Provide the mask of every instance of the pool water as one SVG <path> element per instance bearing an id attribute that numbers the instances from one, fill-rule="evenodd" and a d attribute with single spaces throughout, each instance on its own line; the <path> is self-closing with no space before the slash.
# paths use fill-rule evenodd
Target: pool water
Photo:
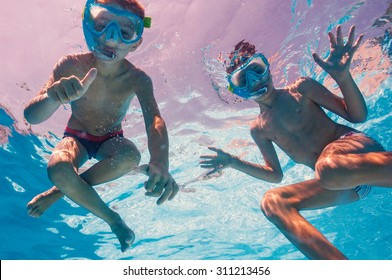
<path id="1" fill-rule="evenodd" d="M 271 70 L 277 87 L 285 86 L 299 76 L 311 76 L 335 91 L 337 86 L 313 62 L 310 54 L 313 50 L 323 55 L 328 49 L 327 32 L 342 24 L 345 33 L 352 24 L 357 25 L 357 34 L 364 33 L 365 38 L 353 62 L 352 73 L 364 95 L 369 109 L 369 117 L 365 123 L 352 126 L 375 138 L 388 150 L 392 150 L 392 90 L 391 67 L 392 41 L 387 31 L 391 26 L 391 2 L 383 0 L 356 1 L 352 0 L 315 1 L 251 0 L 235 1 L 219 0 L 206 2 L 197 0 L 141 1 L 153 19 L 153 29 L 146 31 L 142 48 L 128 57 L 152 76 L 158 103 L 167 123 L 170 139 L 170 169 L 173 176 L 182 187 L 176 198 L 158 207 L 153 199 L 145 196 L 143 186 L 146 176 L 131 173 L 115 181 L 96 188 L 104 200 L 119 213 L 136 233 L 136 239 L 132 249 L 125 253 L 120 253 L 118 241 L 105 223 L 67 199 L 58 201 L 39 220 L 28 216 L 25 207 L 32 197 L 52 186 L 46 175 L 46 164 L 52 149 L 60 140 L 69 112 L 69 107 L 62 108 L 47 122 L 31 127 L 23 121 L 22 109 L 46 80 L 56 60 L 66 53 L 87 51 L 83 41 L 80 18 L 83 1 L 63 0 L 52 3 L 42 0 L 34 0 L 27 4 L 19 0 L 8 4 L 7 9 L 17 9 L 26 4 L 33 12 L 29 24 L 22 20 L 27 12 L 23 10 L 0 23 L 5 31 L 1 39 L 13 38 L 13 45 L 0 47 L 7 54 L 2 72 L 0 106 L 0 202 L 3 209 L 0 213 L 0 259 L 138 259 L 142 260 L 165 259 L 207 260 L 212 259 L 267 259 L 271 260 L 306 259 L 260 212 L 259 202 L 263 194 L 270 188 L 312 178 L 312 171 L 308 168 L 294 163 L 284 153 L 277 149 L 285 175 L 282 184 L 272 184 L 257 180 L 234 170 L 224 170 L 222 175 L 205 180 L 198 163 L 200 155 L 209 153 L 207 146 L 216 146 L 252 162 L 262 163 L 262 158 L 249 133 L 249 123 L 258 113 L 258 109 L 252 102 L 236 102 L 222 88 L 222 74 L 217 58 L 219 53 L 227 53 L 239 41 L 244 38 L 253 42 L 271 61 Z M 350 259 L 381 260 L 392 260 L 392 201 L 391 190 L 387 188 L 375 188 L 369 197 L 353 204 L 314 211 L 304 211 L 303 215 Z M 142 151 L 142 163 L 148 162 L 148 153 L 141 112 L 137 102 L 133 102 L 123 124 L 125 133 Z M 23 40 L 8 28 L 16 24 L 16 29 L 27 35 Z M 331 118 L 342 123 L 347 123 L 331 114 Z"/>

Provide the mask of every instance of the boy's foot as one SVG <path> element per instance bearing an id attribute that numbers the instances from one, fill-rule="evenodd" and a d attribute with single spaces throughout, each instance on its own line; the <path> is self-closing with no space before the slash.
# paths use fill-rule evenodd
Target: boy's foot
<path id="1" fill-rule="evenodd" d="M 124 252 L 131 246 L 135 239 L 135 235 L 133 231 L 126 225 L 124 221 L 120 221 L 120 222 L 114 224 L 110 226 L 110 227 L 112 231 L 117 237 L 120 242 L 121 246 L 121 251 Z"/>
<path id="2" fill-rule="evenodd" d="M 33 217 L 39 217 L 55 202 L 64 196 L 61 192 L 60 190 L 55 187 L 53 187 L 47 191 L 40 194 L 39 194 L 32 199 L 27 205 L 28 214 Z"/>

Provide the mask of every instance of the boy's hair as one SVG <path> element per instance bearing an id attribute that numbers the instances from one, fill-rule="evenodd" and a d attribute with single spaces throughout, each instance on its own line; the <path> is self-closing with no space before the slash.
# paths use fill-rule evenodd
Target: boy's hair
<path id="1" fill-rule="evenodd" d="M 145 11 L 143 5 L 137 0 L 96 0 L 97 3 L 106 4 L 112 4 L 110 3 L 118 4 L 122 9 L 127 10 L 133 13 L 138 16 L 142 19 L 144 19 L 145 15 Z"/>
<path id="2" fill-rule="evenodd" d="M 256 53 L 256 49 L 254 45 L 249 43 L 244 40 L 241 40 L 235 47 L 233 51 L 229 53 L 229 57 L 230 61 L 229 66 L 226 67 L 226 72 L 229 74 L 233 72 L 236 69 L 243 64 L 252 56 Z"/>

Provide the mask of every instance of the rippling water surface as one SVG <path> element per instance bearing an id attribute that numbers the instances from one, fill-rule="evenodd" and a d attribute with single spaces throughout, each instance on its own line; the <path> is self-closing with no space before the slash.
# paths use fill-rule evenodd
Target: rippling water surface
<path id="1" fill-rule="evenodd" d="M 4 8 L 8 17 L 0 22 L 2 47 L 4 63 L 0 70 L 0 140 L 0 200 L 4 210 L 0 212 L 0 259 L 305 259 L 259 211 L 259 201 L 264 192 L 272 187 L 312 178 L 312 171 L 294 163 L 278 149 L 285 175 L 283 184 L 269 184 L 252 178 L 234 170 L 225 170 L 221 176 L 203 180 L 203 171 L 198 167 L 199 156 L 208 153 L 207 146 L 212 145 L 220 147 L 252 162 L 263 162 L 261 157 L 249 134 L 249 123 L 258 113 L 257 107 L 251 102 L 236 102 L 223 89 L 222 72 L 217 61 L 219 53 L 225 54 L 241 39 L 251 40 L 270 59 L 276 86 L 281 87 L 304 75 L 313 77 L 336 91 L 336 86 L 312 61 L 311 52 L 325 53 L 328 49 L 327 33 L 342 23 L 345 33 L 352 24 L 357 25 L 357 32 L 366 35 L 353 63 L 352 72 L 364 94 L 369 108 L 368 122 L 354 126 L 381 142 L 388 150 L 392 150 L 392 101 L 390 69 L 391 41 L 387 31 L 391 27 L 389 1 L 383 0 L 356 1 L 352 0 L 315 1 L 254 0 L 232 1 L 223 0 L 205 1 L 198 0 L 142 1 L 153 20 L 153 29 L 146 30 L 142 47 L 127 57 L 151 75 L 154 82 L 156 97 L 169 129 L 171 171 L 177 182 L 185 186 L 174 200 L 157 208 L 155 200 L 144 196 L 143 183 L 146 178 L 141 175 L 130 174 L 109 184 L 98 186 L 97 190 L 108 204 L 121 214 L 137 235 L 133 249 L 124 254 L 120 252 L 117 240 L 106 224 L 66 199 L 58 202 L 39 219 L 30 218 L 26 213 L 25 204 L 34 196 L 52 186 L 46 176 L 46 162 L 54 146 L 58 143 L 70 112 L 68 107 L 62 108 L 47 122 L 30 128 L 24 121 L 22 114 L 23 108 L 46 80 L 54 64 L 63 54 L 85 51 L 81 27 L 81 11 L 84 1 L 68 0 L 51 1 L 37 0 L 27 1 L 15 0 Z M 330 240 L 351 259 L 392 259 L 391 193 L 389 189 L 377 188 L 368 199 L 350 205 L 302 213 Z M 148 162 L 148 154 L 139 104 L 135 100 L 123 124 L 126 136 L 133 140 L 142 152 L 142 163 Z M 337 122 L 346 122 L 331 115 Z"/>

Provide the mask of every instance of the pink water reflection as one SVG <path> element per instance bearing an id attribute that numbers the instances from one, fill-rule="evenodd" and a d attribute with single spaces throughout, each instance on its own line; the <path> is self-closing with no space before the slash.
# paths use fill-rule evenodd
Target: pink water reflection
<path id="1" fill-rule="evenodd" d="M 387 11 L 388 2 L 384 0 L 376 0 L 359 2 L 352 0 L 319 1 L 253 0 L 232 1 L 222 0 L 206 1 L 194 0 L 142 0 L 148 15 L 153 17 L 152 29 L 146 30 L 142 47 L 128 58 L 152 76 L 155 86 L 156 96 L 169 127 L 177 126 L 194 120 L 206 126 L 219 126 L 225 120 L 213 120 L 207 116 L 206 111 L 217 110 L 237 111 L 250 106 L 249 104 L 228 105 L 221 102 L 212 89 L 210 80 L 203 70 L 203 59 L 207 54 L 201 50 L 207 47 L 211 47 L 207 55 L 212 57 L 220 52 L 228 52 L 240 39 L 246 39 L 255 43 L 258 49 L 270 57 L 277 86 L 283 86 L 302 74 L 303 68 L 313 63 L 309 52 L 315 50 L 322 54 L 327 48 L 326 33 L 346 16 L 345 28 L 352 24 L 357 24 L 357 33 L 364 33 L 368 41 L 364 43 L 357 55 L 358 65 L 353 71 L 354 75 L 360 75 L 365 71 L 370 73 L 361 79 L 360 84 L 366 95 L 371 95 L 386 77 L 390 62 L 382 53 L 379 45 L 375 44 L 373 38 L 381 35 L 387 26 L 376 27 L 371 25 Z M 0 85 L 0 104 L 11 112 L 17 121 L 18 128 L 22 130 L 29 129 L 23 120 L 22 112 L 25 105 L 36 93 L 49 76 L 53 66 L 63 54 L 86 51 L 81 28 L 81 11 L 85 2 L 78 0 L 59 0 L 55 1 L 35 0 L 28 1 L 14 0 L 3 7 L 3 14 L 8 16 L 0 21 L 0 49 L 3 56 Z M 49 130 L 60 135 L 71 112 L 66 108 L 58 110 L 53 117 L 44 123 L 33 127 L 34 132 L 44 133 Z M 135 124 L 137 132 L 144 129 L 141 120 Z M 134 117 L 131 112 L 127 119 Z M 138 103 L 133 103 L 138 109 Z"/>

